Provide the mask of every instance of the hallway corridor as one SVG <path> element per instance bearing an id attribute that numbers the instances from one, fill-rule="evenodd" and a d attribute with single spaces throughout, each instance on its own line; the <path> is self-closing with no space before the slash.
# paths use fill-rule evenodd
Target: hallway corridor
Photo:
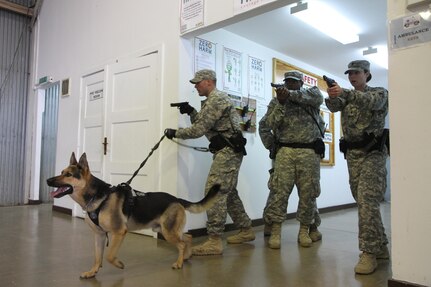
<path id="1" fill-rule="evenodd" d="M 93 263 L 93 236 L 91 230 L 83 220 L 53 211 L 51 205 L 44 205 L 34 206 L 0 207 L 0 286 L 9 287 L 15 286 L 24 287 L 129 287 L 152 286 L 160 287 L 169 286 L 211 286 L 278 287 L 374 287 L 387 286 L 387 280 L 392 277 L 390 261 L 380 261 L 377 271 L 370 275 L 355 275 L 353 269 L 358 259 L 357 226 L 357 209 L 353 208 L 322 214 L 322 224 L 320 228 L 323 235 L 323 241 L 315 243 L 311 248 L 299 248 L 296 239 L 299 225 L 296 220 L 288 220 L 284 223 L 282 233 L 282 248 L 278 250 L 267 249 L 263 234 L 263 226 L 255 227 L 256 241 L 240 245 L 227 245 L 224 239 L 225 248 L 223 256 L 192 257 L 181 270 L 172 270 L 170 266 L 176 260 L 177 250 L 165 241 L 131 233 L 127 235 L 119 252 L 119 257 L 125 264 L 125 270 L 115 268 L 105 260 L 103 267 L 94 279 L 80 280 L 78 274 L 89 269 Z M 386 203 L 382 205 L 382 214 L 387 234 L 390 240 L 390 204 Z M 193 238 L 194 244 L 203 241 L 205 237 Z"/>

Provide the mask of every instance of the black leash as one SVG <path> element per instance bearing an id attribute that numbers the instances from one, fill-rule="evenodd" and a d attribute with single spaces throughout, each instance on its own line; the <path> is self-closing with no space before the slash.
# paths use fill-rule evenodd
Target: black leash
<path id="1" fill-rule="evenodd" d="M 204 152 L 208 152 L 210 151 L 209 148 L 204 147 L 200 147 L 192 146 L 181 143 L 178 141 L 172 139 L 170 140 L 181 146 L 193 149 L 197 151 Z"/>
<path id="2" fill-rule="evenodd" d="M 145 159 L 140 165 L 138 169 L 137 169 L 129 180 L 125 183 L 122 184 L 126 185 L 130 185 L 131 182 L 138 173 L 143 166 L 144 166 L 148 159 L 159 146 L 162 141 L 165 137 L 165 135 L 164 134 L 151 150 L 147 157 Z M 205 147 L 200 147 L 190 146 L 171 139 L 174 142 L 181 146 L 194 149 L 194 150 L 202 152 L 209 152 L 209 149 Z"/>
<path id="3" fill-rule="evenodd" d="M 136 170 L 132 176 L 126 183 L 128 185 L 130 185 L 131 182 L 138 173 L 140 170 L 145 164 L 148 159 L 159 146 L 162 141 L 165 137 L 165 135 L 164 134 L 151 150 L 147 157 L 145 159 L 140 165 L 138 169 Z"/>

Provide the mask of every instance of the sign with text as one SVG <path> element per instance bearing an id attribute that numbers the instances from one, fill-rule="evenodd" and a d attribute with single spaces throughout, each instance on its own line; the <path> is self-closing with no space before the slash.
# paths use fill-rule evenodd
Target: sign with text
<path id="1" fill-rule="evenodd" d="M 180 30 L 181 34 L 189 31 L 195 29 L 204 25 L 204 0 L 181 0 L 180 25 Z"/>
<path id="2" fill-rule="evenodd" d="M 234 15 L 236 15 L 251 10 L 268 3 L 276 1 L 274 0 L 234 0 Z"/>
<path id="3" fill-rule="evenodd" d="M 411 46 L 424 43 L 431 41 L 431 22 L 421 17 L 420 13 L 396 19 L 395 19 L 390 22 L 390 26 L 391 48 L 393 49 L 410 47 Z"/>
<path id="4" fill-rule="evenodd" d="M 195 67 L 194 65 L 195 72 L 203 69 L 207 69 L 216 70 L 216 44 L 206 40 L 197 37 L 193 40 L 195 41 L 194 54 L 194 61 Z"/>

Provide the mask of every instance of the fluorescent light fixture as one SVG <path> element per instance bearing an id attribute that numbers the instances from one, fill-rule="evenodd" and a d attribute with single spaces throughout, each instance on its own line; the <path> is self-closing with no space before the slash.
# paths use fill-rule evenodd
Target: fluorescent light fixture
<path id="1" fill-rule="evenodd" d="M 378 52 L 377 48 L 368 47 L 368 49 L 362 51 L 363 56 L 364 56 L 376 53 Z"/>
<path id="2" fill-rule="evenodd" d="M 383 68 L 388 69 L 388 51 L 387 46 L 383 45 L 379 45 L 381 46 L 369 47 L 365 50 L 362 50 L 362 55 L 373 65 L 377 65 Z M 371 66 L 371 70 L 373 69 Z"/>
<path id="3" fill-rule="evenodd" d="M 291 14 L 295 16 L 299 19 L 315 28 L 323 33 L 344 44 L 354 43 L 359 41 L 358 28 L 346 18 L 326 4 L 321 1 L 313 1 L 303 2 L 299 1 L 296 6 L 291 7 Z"/>

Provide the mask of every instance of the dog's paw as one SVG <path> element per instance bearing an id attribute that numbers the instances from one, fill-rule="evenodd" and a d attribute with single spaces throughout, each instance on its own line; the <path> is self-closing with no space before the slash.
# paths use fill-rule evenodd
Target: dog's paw
<path id="1" fill-rule="evenodd" d="M 184 264 L 176 262 L 172 265 L 172 269 L 182 269 L 182 265 Z"/>
<path id="2" fill-rule="evenodd" d="M 88 279 L 93 278 L 95 277 L 97 272 L 91 271 L 87 271 L 89 272 L 85 272 L 81 273 L 80 278 L 81 279 Z"/>

